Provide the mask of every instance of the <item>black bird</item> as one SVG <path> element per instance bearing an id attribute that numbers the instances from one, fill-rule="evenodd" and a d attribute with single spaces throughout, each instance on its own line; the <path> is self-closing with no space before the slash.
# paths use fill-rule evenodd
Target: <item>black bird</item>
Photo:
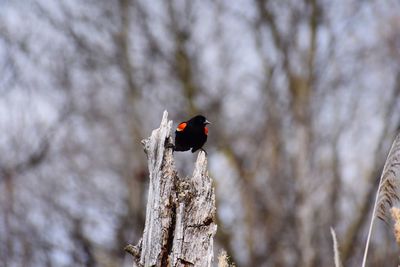
<path id="1" fill-rule="evenodd" d="M 205 143 L 207 141 L 208 129 L 206 125 L 211 123 L 202 115 L 197 115 L 189 120 L 181 123 L 177 126 L 175 133 L 175 144 L 174 151 L 186 151 L 191 149 L 192 154 L 199 149 L 206 151 L 202 147 Z"/>

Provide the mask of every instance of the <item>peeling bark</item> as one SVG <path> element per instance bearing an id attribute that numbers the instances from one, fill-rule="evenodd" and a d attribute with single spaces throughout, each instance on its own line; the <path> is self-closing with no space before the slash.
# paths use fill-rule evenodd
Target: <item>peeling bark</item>
<path id="1" fill-rule="evenodd" d="M 175 168 L 173 150 L 170 145 L 173 141 L 170 135 L 172 122 L 167 120 L 168 114 L 165 110 L 160 127 L 152 132 L 150 137 L 142 141 L 148 160 L 149 177 L 150 177 L 145 227 L 142 239 L 138 246 L 131 246 L 132 255 L 136 258 L 136 264 L 140 266 L 211 266 L 213 259 L 213 240 L 217 227 L 215 220 L 215 196 L 212 181 L 207 172 L 207 160 L 206 155 L 203 151 L 199 152 L 192 177 L 184 179 L 179 177 Z"/>

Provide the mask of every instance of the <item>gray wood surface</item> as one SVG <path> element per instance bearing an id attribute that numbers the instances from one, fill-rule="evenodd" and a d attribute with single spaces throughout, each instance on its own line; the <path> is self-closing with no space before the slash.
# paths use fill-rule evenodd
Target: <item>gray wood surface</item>
<path id="1" fill-rule="evenodd" d="M 142 141 L 148 159 L 149 179 L 150 177 L 145 227 L 142 239 L 136 247 L 132 247 L 132 251 L 135 251 L 138 265 L 145 266 L 212 266 L 213 258 L 213 239 L 217 229 L 215 221 L 215 197 L 213 184 L 207 170 L 207 158 L 205 152 L 199 151 L 193 174 L 190 178 L 182 178 L 178 176 L 175 167 L 172 149 L 165 146 L 172 143 L 171 130 L 173 121 L 168 121 L 168 113 L 165 111 L 159 128 L 154 130 L 149 138 Z"/>

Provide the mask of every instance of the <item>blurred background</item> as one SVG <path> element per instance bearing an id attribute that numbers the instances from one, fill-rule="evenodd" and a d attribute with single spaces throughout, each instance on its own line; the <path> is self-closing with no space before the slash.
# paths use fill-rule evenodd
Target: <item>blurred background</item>
<path id="1" fill-rule="evenodd" d="M 385 158 L 400 124 L 400 5 L 399 1 L 323 0 L 190 0 L 149 1 L 145 0 L 70 0 L 66 1 L 34 0 L 18 1 L 0 0 L 0 266 L 132 266 L 132 258 L 123 251 L 124 245 L 137 243 L 143 232 L 148 182 L 146 157 L 139 142 L 159 126 L 164 109 L 175 124 L 201 112 L 212 122 L 207 145 L 210 173 L 216 185 L 218 227 L 215 250 L 225 249 L 238 266 L 334 266 L 330 226 L 336 230 L 342 259 L 346 266 L 360 266 L 373 200 Z M 367 266 L 395 266 L 399 256 L 390 225 L 378 221 Z M 181 176 L 190 175 L 196 155 L 189 153 L 175 153 Z"/>

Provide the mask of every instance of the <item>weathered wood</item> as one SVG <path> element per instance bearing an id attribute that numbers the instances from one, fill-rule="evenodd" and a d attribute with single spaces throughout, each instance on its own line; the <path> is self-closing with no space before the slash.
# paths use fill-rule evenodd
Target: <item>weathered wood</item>
<path id="1" fill-rule="evenodd" d="M 177 204 L 176 223 L 174 234 L 172 253 L 172 266 L 211 266 L 213 259 L 213 238 L 216 232 L 217 227 L 214 221 L 215 213 L 215 196 L 211 178 L 208 176 L 207 167 L 207 161 L 205 153 L 201 151 L 198 156 L 192 177 L 188 180 L 179 180 Z"/>
<path id="2" fill-rule="evenodd" d="M 217 227 L 215 223 L 215 197 L 211 179 L 207 171 L 207 158 L 203 151 L 199 152 L 192 177 L 184 179 L 178 177 L 174 163 L 173 150 L 167 146 L 172 143 L 171 133 L 172 121 L 167 120 L 167 113 L 165 110 L 160 127 L 152 132 L 150 137 L 142 141 L 147 155 L 150 180 L 146 216 L 146 221 L 142 241 L 132 250 L 136 253 L 141 253 L 137 257 L 140 266 L 211 266 L 213 259 L 213 240 Z"/>

